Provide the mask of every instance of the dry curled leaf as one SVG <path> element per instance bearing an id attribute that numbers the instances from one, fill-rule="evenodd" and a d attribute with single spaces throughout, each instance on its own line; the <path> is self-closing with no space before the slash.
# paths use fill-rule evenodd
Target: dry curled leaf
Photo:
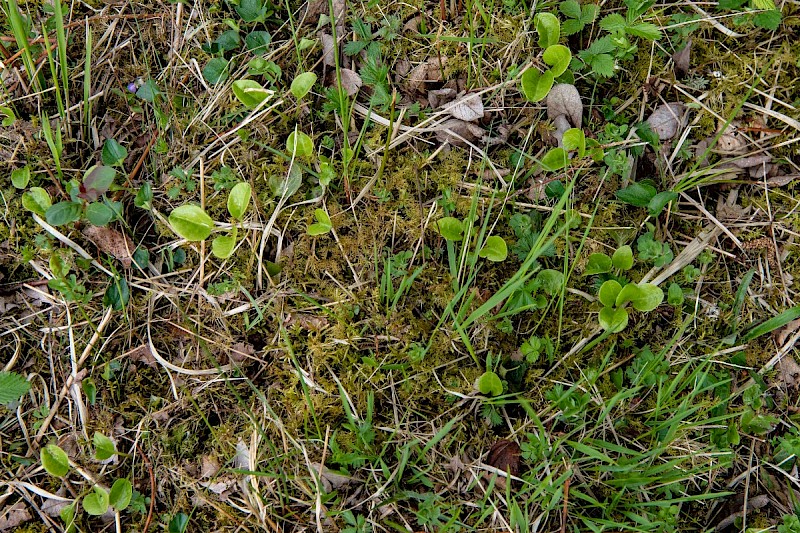
<path id="1" fill-rule="evenodd" d="M 483 118 L 484 112 L 484 108 L 483 103 L 479 95 L 475 94 L 469 94 L 460 98 L 448 106 L 447 110 L 454 118 L 465 121 L 472 122 Z"/>
<path id="2" fill-rule="evenodd" d="M 646 121 L 654 133 L 656 133 L 661 141 L 669 140 L 676 136 L 680 128 L 685 111 L 685 105 L 676 101 L 672 103 L 664 104 L 657 107 Z"/>
<path id="3" fill-rule="evenodd" d="M 157 368 L 158 364 L 151 350 L 149 345 L 143 344 L 133 349 L 126 354 L 132 361 L 140 362 L 152 368 Z"/>
<path id="4" fill-rule="evenodd" d="M 576 87 L 570 84 L 557 84 L 551 89 L 546 98 L 547 114 L 549 119 L 553 120 L 561 115 L 565 115 L 572 127 L 581 128 L 582 124 L 582 120 L 583 106 L 580 95 Z"/>
<path id="5" fill-rule="evenodd" d="M 519 474 L 519 470 L 521 449 L 517 443 L 506 439 L 501 439 L 494 444 L 490 449 L 487 457 L 486 464 L 494 467 L 499 470 L 507 472 L 511 475 L 516 476 Z"/>
<path id="6" fill-rule="evenodd" d="M 24 523 L 30 521 L 32 517 L 26 506 L 22 501 L 18 501 L 13 505 L 4 509 L 0 514 L 0 531 L 5 531 L 18 528 Z"/>
<path id="7" fill-rule="evenodd" d="M 108 227 L 86 226 L 83 230 L 83 235 L 93 242 L 100 251 L 108 254 L 119 260 L 125 268 L 130 268 L 132 260 L 132 255 L 135 249 L 133 242 L 125 235 L 118 231 Z"/>
<path id="8" fill-rule="evenodd" d="M 433 57 L 422 63 L 416 66 L 408 73 L 407 84 L 410 91 L 415 92 L 421 91 L 424 87 L 426 83 L 442 82 L 443 78 L 443 72 L 448 59 L 443 56 Z"/>
<path id="9" fill-rule="evenodd" d="M 431 107 L 435 109 L 440 107 L 454 100 L 457 94 L 456 90 L 452 88 L 446 87 L 445 88 L 437 89 L 428 91 L 428 100 Z"/>
<path id="10" fill-rule="evenodd" d="M 738 131 L 739 124 L 737 121 L 733 121 L 726 127 L 722 123 L 718 131 L 725 127 L 716 144 L 714 147 L 717 151 L 728 154 L 740 154 L 744 152 L 747 146 L 747 140 L 742 133 Z"/>
<path id="11" fill-rule="evenodd" d="M 485 136 L 485 131 L 480 127 L 470 122 L 453 118 L 445 121 L 440 124 L 436 133 L 437 140 L 442 143 L 449 143 L 450 145 L 464 148 L 469 146 L 469 143 L 476 144 Z"/>
<path id="12" fill-rule="evenodd" d="M 311 467 L 320 474 L 320 479 L 323 485 L 325 492 L 328 493 L 334 490 L 342 487 L 349 483 L 352 479 L 350 476 L 343 475 L 333 471 L 324 466 L 319 463 L 311 463 Z"/>
<path id="13" fill-rule="evenodd" d="M 330 67 L 335 67 L 335 44 L 332 35 L 321 31 L 318 35 L 322 44 L 323 53 L 322 54 L 322 59 L 323 65 Z"/>
<path id="14" fill-rule="evenodd" d="M 690 59 L 692 43 L 692 39 L 689 39 L 687 43 L 682 50 L 673 54 L 672 57 L 676 74 L 681 77 L 687 74 L 690 66 Z"/>

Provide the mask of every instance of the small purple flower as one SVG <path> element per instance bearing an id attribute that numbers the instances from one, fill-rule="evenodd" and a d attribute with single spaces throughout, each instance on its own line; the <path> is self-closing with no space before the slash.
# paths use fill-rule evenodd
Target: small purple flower
<path id="1" fill-rule="evenodd" d="M 138 88 L 136 83 L 134 82 L 130 82 L 127 86 L 128 91 L 135 94 L 137 92 Z"/>

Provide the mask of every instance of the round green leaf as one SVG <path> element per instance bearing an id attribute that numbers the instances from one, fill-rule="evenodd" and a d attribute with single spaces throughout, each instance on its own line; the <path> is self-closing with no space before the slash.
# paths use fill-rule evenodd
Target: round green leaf
<path id="1" fill-rule="evenodd" d="M 499 376 L 495 372 L 487 371 L 480 376 L 477 381 L 476 387 L 482 395 L 490 395 L 495 396 L 503 394 L 503 386 Z"/>
<path id="2" fill-rule="evenodd" d="M 557 44 L 560 36 L 560 22 L 558 18 L 551 13 L 539 13 L 534 17 L 534 22 L 536 30 L 539 35 L 538 43 L 540 47 L 546 49 L 551 46 Z"/>
<path id="3" fill-rule="evenodd" d="M 189 241 L 200 241 L 204 240 L 210 235 L 214 225 L 212 220 L 201 207 L 192 204 L 188 204 L 176 208 L 169 216 L 169 221 L 176 234 Z"/>
<path id="4" fill-rule="evenodd" d="M 228 210 L 232 217 L 238 220 L 242 219 L 248 208 L 251 199 L 252 189 L 249 183 L 245 182 L 239 182 L 231 190 L 229 194 L 227 204 Z"/>
<path id="5" fill-rule="evenodd" d="M 287 198 L 294 194 L 299 189 L 302 184 L 302 172 L 298 165 L 292 165 L 286 176 L 270 176 L 268 183 L 275 197 L 285 197 Z"/>
<path id="6" fill-rule="evenodd" d="M 210 60 L 202 71 L 203 76 L 210 84 L 217 84 L 225 81 L 229 77 L 228 66 L 228 60 L 218 57 Z"/>
<path id="7" fill-rule="evenodd" d="M 95 458 L 100 461 L 106 460 L 117 454 L 114 442 L 108 437 L 99 432 L 95 432 L 93 438 L 93 442 L 95 449 Z"/>
<path id="8" fill-rule="evenodd" d="M 45 213 L 45 217 L 48 223 L 54 226 L 61 226 L 76 221 L 80 218 L 81 210 L 81 204 L 69 201 L 63 201 L 49 207 Z"/>
<path id="9" fill-rule="evenodd" d="M 317 79 L 317 75 L 312 72 L 305 72 L 298 75 L 292 82 L 290 88 L 291 93 L 298 99 L 302 98 L 310 91 Z"/>
<path id="10" fill-rule="evenodd" d="M 121 165 L 127 156 L 127 149 L 114 139 L 106 139 L 102 150 L 101 159 L 104 164 L 110 166 Z"/>
<path id="11" fill-rule="evenodd" d="M 633 267 L 633 254 L 632 249 L 629 245 L 625 245 L 619 247 L 614 253 L 612 257 L 612 265 L 619 270 L 626 271 Z"/>
<path id="12" fill-rule="evenodd" d="M 684 300 L 684 296 L 682 288 L 678 284 L 673 282 L 668 289 L 667 300 L 669 304 L 675 306 L 679 306 L 683 304 Z"/>
<path id="13" fill-rule="evenodd" d="M 463 237 L 464 225 L 459 219 L 452 217 L 445 217 L 436 222 L 436 229 L 441 236 L 448 240 L 455 241 L 460 241 Z"/>
<path id="14" fill-rule="evenodd" d="M 494 262 L 503 262 L 507 257 L 508 251 L 506 242 L 500 236 L 491 236 L 486 239 L 485 243 L 479 254 L 479 256 Z"/>
<path id="15" fill-rule="evenodd" d="M 132 498 L 132 485 L 130 481 L 121 477 L 115 481 L 112 486 L 109 495 L 109 504 L 118 511 L 121 511 L 127 508 Z"/>
<path id="16" fill-rule="evenodd" d="M 604 307 L 599 314 L 599 323 L 603 329 L 611 333 L 617 333 L 624 330 L 628 323 L 628 312 L 623 308 L 618 308 Z"/>
<path id="17" fill-rule="evenodd" d="M 101 195 L 108 191 L 116 175 L 116 170 L 110 166 L 100 165 L 94 165 L 85 172 L 83 180 L 83 184 L 88 194 L 94 194 L 94 196 L 87 199 L 94 200 Z"/>
<path id="18" fill-rule="evenodd" d="M 41 216 L 45 216 L 46 211 L 51 207 L 51 200 L 49 195 L 45 189 L 38 187 L 33 187 L 22 195 L 22 204 L 24 208 Z"/>
<path id="19" fill-rule="evenodd" d="M 60 518 L 61 518 L 65 525 L 64 531 L 67 533 L 73 533 L 75 530 L 75 514 L 76 502 L 73 501 L 72 503 L 64 507 L 59 513 Z"/>
<path id="20" fill-rule="evenodd" d="M 572 57 L 570 50 L 566 46 L 558 44 L 554 44 L 547 47 L 542 57 L 544 63 L 551 67 L 554 77 L 558 77 L 566 71 L 571 61 Z"/>
<path id="21" fill-rule="evenodd" d="M 96 226 L 105 226 L 114 218 L 115 214 L 114 210 L 104 203 L 102 202 L 93 202 L 88 205 L 86 209 L 86 217 L 90 223 Z"/>
<path id="22" fill-rule="evenodd" d="M 615 280 L 606 280 L 601 286 L 598 293 L 598 298 L 603 305 L 607 307 L 612 307 L 616 305 L 617 297 L 622 289 L 621 284 Z"/>
<path id="23" fill-rule="evenodd" d="M 245 38 L 245 43 L 248 50 L 252 52 L 260 53 L 264 53 L 271 41 L 271 36 L 269 32 L 257 30 L 249 33 Z"/>
<path id="24" fill-rule="evenodd" d="M 656 308 L 663 302 L 664 296 L 663 290 L 654 284 L 648 283 L 642 283 L 638 284 L 629 283 L 618 294 L 616 300 L 616 304 L 619 308 L 629 302 L 636 310 L 644 312 L 652 311 Z"/>
<path id="25" fill-rule="evenodd" d="M 225 259 L 231 256 L 234 250 L 236 242 L 236 228 L 234 228 L 230 235 L 216 237 L 212 242 L 212 252 L 214 256 L 221 259 Z"/>
<path id="26" fill-rule="evenodd" d="M 322 209 L 315 209 L 315 216 L 317 223 L 309 225 L 307 231 L 310 236 L 316 236 L 325 234 L 331 231 L 332 227 L 332 222 L 326 211 Z"/>
<path id="27" fill-rule="evenodd" d="M 40 456 L 41 461 L 44 468 L 47 473 L 56 477 L 63 477 L 68 473 L 70 466 L 67 454 L 57 445 L 51 444 L 41 449 Z"/>
<path id="28" fill-rule="evenodd" d="M 581 129 L 577 128 L 570 128 L 563 134 L 562 141 L 563 148 L 568 151 L 577 150 L 579 157 L 584 157 L 586 150 L 586 140 L 585 135 Z"/>
<path id="29" fill-rule="evenodd" d="M 253 80 L 238 80 L 233 82 L 232 89 L 237 99 L 249 108 L 254 108 L 269 97 L 271 92 L 263 87 L 258 83 Z"/>
<path id="30" fill-rule="evenodd" d="M 569 160 L 567 151 L 560 147 L 556 147 L 549 150 L 541 159 L 541 164 L 544 169 L 548 171 L 557 171 L 567 166 Z"/>
<path id="31" fill-rule="evenodd" d="M 313 141 L 308 135 L 302 132 L 297 131 L 290 134 L 287 139 L 287 149 L 291 155 L 293 153 L 299 157 L 310 157 L 313 153 Z"/>
<path id="32" fill-rule="evenodd" d="M 533 68 L 530 68 L 522 74 L 521 79 L 522 90 L 525 97 L 532 102 L 537 102 L 543 100 L 550 91 L 553 85 L 555 77 L 552 71 L 548 70 L 542 73 Z"/>
<path id="33" fill-rule="evenodd" d="M 91 493 L 84 497 L 82 505 L 87 514 L 94 516 L 99 516 L 105 514 L 108 509 L 109 503 L 109 493 L 101 487 L 94 485 L 94 493 Z"/>
<path id="34" fill-rule="evenodd" d="M 549 295 L 552 296 L 559 293 L 562 289 L 564 282 L 564 275 L 562 272 L 552 269 L 543 269 L 537 273 L 536 279 L 541 285 L 542 290 Z"/>
<path id="35" fill-rule="evenodd" d="M 30 178 L 30 166 L 26 166 L 19 169 L 15 169 L 11 174 L 11 181 L 14 187 L 18 189 L 22 189 L 26 188 L 29 182 Z"/>
<path id="36" fill-rule="evenodd" d="M 612 268 L 612 261 L 610 257 L 603 253 L 594 253 L 589 256 L 585 270 L 583 275 L 596 275 L 610 272 Z"/>

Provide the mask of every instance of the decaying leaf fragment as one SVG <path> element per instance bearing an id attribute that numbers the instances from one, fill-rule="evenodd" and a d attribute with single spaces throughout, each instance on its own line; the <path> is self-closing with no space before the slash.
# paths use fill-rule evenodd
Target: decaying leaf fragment
<path id="1" fill-rule="evenodd" d="M 581 128 L 582 124 L 582 120 L 583 106 L 580 95 L 576 87 L 570 84 L 556 84 L 549 92 L 546 99 L 547 114 L 549 119 L 553 120 L 562 115 L 566 117 L 572 127 Z"/>
<path id="2" fill-rule="evenodd" d="M 86 226 L 83 230 L 83 234 L 96 245 L 101 252 L 111 255 L 120 261 L 125 268 L 130 268 L 132 260 L 132 255 L 136 248 L 130 238 L 118 231 L 108 227 Z"/>
<path id="3" fill-rule="evenodd" d="M 692 39 L 689 39 L 686 45 L 679 51 L 673 54 L 672 57 L 676 74 L 681 77 L 687 74 L 689 70 L 692 43 Z"/>
<path id="4" fill-rule="evenodd" d="M 443 78 L 443 72 L 447 62 L 447 58 L 443 56 L 437 56 L 431 58 L 424 62 L 414 67 L 408 74 L 407 83 L 409 90 L 413 92 L 421 91 L 424 87 L 426 83 L 442 82 Z"/>
<path id="5" fill-rule="evenodd" d="M 470 143 L 474 144 L 479 143 L 486 133 L 481 127 L 473 123 L 453 118 L 445 121 L 440 124 L 436 133 L 437 140 L 442 143 L 446 142 L 453 146 L 456 146 L 464 148 L 468 147 Z"/>
<path id="6" fill-rule="evenodd" d="M 656 133 L 661 141 L 669 140 L 676 136 L 682 123 L 684 114 L 686 109 L 684 104 L 677 102 L 665 104 L 658 106 L 646 121 L 654 133 Z"/>
<path id="7" fill-rule="evenodd" d="M 350 476 L 339 474 L 322 465 L 319 463 L 311 463 L 311 466 L 316 472 L 320 473 L 320 480 L 326 493 L 328 493 L 334 490 L 342 487 L 349 483 L 352 479 Z"/>
<path id="8" fill-rule="evenodd" d="M 484 114 L 484 108 L 482 100 L 478 94 L 468 94 L 448 105 L 447 110 L 451 116 L 462 121 L 473 122 L 482 118 Z"/>
<path id="9" fill-rule="evenodd" d="M 13 505 L 2 510 L 0 514 L 0 531 L 9 531 L 17 528 L 26 522 L 27 522 L 33 519 L 25 504 L 21 500 Z"/>

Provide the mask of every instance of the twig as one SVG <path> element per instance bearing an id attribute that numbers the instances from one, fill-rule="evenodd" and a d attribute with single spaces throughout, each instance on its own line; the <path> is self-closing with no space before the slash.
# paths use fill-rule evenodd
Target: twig
<path id="1" fill-rule="evenodd" d="M 141 533 L 147 533 L 150 524 L 153 516 L 155 499 L 156 494 L 155 489 L 155 478 L 151 462 L 141 448 L 137 442 L 136 447 L 142 457 L 143 461 L 148 469 L 151 489 L 151 499 L 148 513 L 145 524 Z"/>

